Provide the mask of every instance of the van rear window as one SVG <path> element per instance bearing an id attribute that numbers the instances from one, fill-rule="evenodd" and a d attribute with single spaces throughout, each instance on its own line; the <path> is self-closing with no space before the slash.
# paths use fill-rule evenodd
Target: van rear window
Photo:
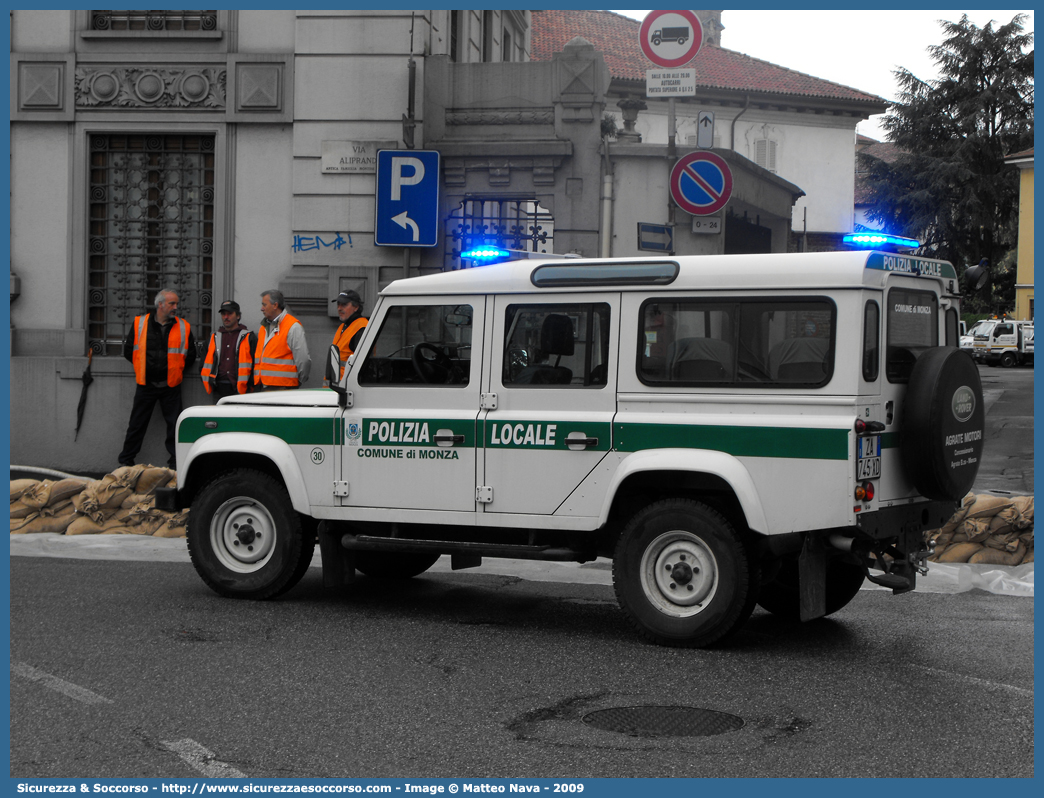
<path id="1" fill-rule="evenodd" d="M 887 340 L 886 375 L 890 383 L 906 383 L 918 356 L 927 349 L 938 346 L 939 333 L 938 316 L 938 298 L 933 292 L 893 287 L 888 293 L 887 308 Z"/>
<path id="2" fill-rule="evenodd" d="M 833 372 L 836 307 L 829 299 L 768 298 L 734 299 L 679 298 L 668 301 L 647 301 L 642 308 L 643 327 L 640 331 L 638 378 L 648 385 L 705 386 L 816 387 L 828 383 Z"/>

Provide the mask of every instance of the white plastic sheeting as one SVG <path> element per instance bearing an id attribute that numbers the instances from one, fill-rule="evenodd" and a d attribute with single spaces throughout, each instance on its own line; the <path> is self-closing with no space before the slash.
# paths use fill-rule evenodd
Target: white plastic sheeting
<path id="1" fill-rule="evenodd" d="M 1004 566 L 985 564 L 953 564 L 929 562 L 929 573 L 925 576 L 918 576 L 915 592 L 958 593 L 978 589 L 999 595 L 1032 597 L 1034 593 L 1034 562 L 1016 566 Z M 865 581 L 863 589 L 887 590 Z"/>

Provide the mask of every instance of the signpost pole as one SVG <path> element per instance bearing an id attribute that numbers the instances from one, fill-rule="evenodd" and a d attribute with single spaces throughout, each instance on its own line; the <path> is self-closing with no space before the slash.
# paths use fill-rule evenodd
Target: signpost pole
<path id="1" fill-rule="evenodd" d="M 668 99 L 668 159 L 672 160 L 676 158 L 676 130 L 675 99 L 672 97 Z M 668 224 L 673 226 L 675 223 L 675 218 L 676 204 L 668 191 Z"/>
<path id="2" fill-rule="evenodd" d="M 671 96 L 668 100 L 668 157 L 673 160 L 676 156 L 676 121 L 675 98 Z"/>

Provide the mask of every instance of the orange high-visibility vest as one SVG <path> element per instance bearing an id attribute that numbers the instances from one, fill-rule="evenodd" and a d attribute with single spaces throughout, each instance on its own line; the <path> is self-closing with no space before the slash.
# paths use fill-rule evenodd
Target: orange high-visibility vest
<path id="1" fill-rule="evenodd" d="M 270 338 L 267 337 L 267 329 L 263 324 L 258 334 L 258 341 L 255 357 L 254 384 L 277 387 L 298 387 L 300 382 L 292 351 L 287 341 L 287 335 L 292 325 L 301 323 L 287 312 L 280 324 L 278 333 Z"/>
<path id="2" fill-rule="evenodd" d="M 186 319 L 176 318 L 170 330 L 167 343 L 167 383 L 169 387 L 174 387 L 182 383 L 185 366 L 190 326 Z M 134 317 L 135 336 L 132 357 L 137 384 L 145 386 L 146 354 L 146 343 L 149 314 Z"/>
<path id="3" fill-rule="evenodd" d="M 356 333 L 367 326 L 368 319 L 364 317 L 360 317 L 345 328 L 343 325 L 339 327 L 332 343 L 340 349 L 340 367 L 339 378 L 343 378 L 344 371 L 348 357 L 353 354 L 350 344 Z"/>
<path id="4" fill-rule="evenodd" d="M 236 346 L 238 353 L 238 368 L 236 389 L 239 394 L 246 394 L 253 366 L 253 354 L 250 350 L 249 341 L 250 330 L 243 329 L 240 333 Z M 211 393 L 212 387 L 216 382 L 220 357 L 217 352 L 216 339 L 216 332 L 211 337 L 201 374 L 206 392 Z"/>

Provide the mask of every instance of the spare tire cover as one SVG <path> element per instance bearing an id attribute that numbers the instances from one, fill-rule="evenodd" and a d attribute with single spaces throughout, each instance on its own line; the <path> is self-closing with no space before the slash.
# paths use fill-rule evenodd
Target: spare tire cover
<path id="1" fill-rule="evenodd" d="M 983 454 L 985 412 L 981 382 L 977 367 L 968 353 L 952 347 L 935 347 L 921 354 L 911 372 L 904 402 L 900 444 L 904 471 L 921 495 L 938 500 L 958 500 L 971 491 Z"/>

